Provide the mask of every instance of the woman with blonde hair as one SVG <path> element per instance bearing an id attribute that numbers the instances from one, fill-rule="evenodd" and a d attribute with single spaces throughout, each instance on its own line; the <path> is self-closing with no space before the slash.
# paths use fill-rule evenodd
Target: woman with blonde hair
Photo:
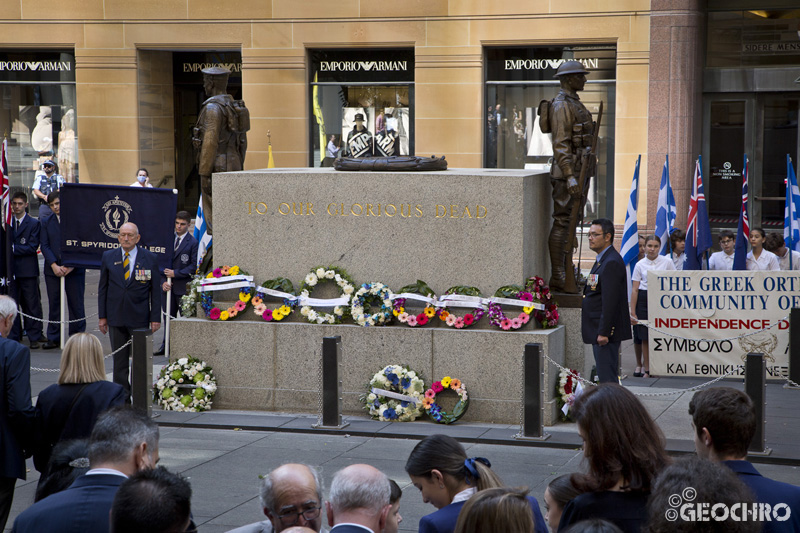
<path id="1" fill-rule="evenodd" d="M 86 333 L 77 333 L 68 340 L 61 356 L 60 371 L 57 383 L 46 388 L 39 394 L 36 409 L 42 437 L 38 448 L 34 452 L 34 465 L 45 479 L 47 472 L 47 465 L 53 448 L 59 441 L 89 437 L 99 414 L 110 407 L 125 403 L 127 396 L 122 386 L 106 380 L 103 358 L 102 345 L 96 336 Z"/>
<path id="2" fill-rule="evenodd" d="M 530 504 L 526 497 L 527 491 L 508 488 L 493 488 L 478 492 L 469 499 L 460 512 L 454 533 L 493 533 L 497 532 L 512 533 L 535 533 L 534 519 Z"/>

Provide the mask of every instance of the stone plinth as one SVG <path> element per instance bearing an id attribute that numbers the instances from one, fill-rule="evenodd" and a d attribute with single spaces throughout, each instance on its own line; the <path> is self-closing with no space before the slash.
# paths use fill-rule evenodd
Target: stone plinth
<path id="1" fill-rule="evenodd" d="M 178 319 L 171 323 L 171 352 L 175 358 L 189 354 L 210 363 L 217 375 L 218 391 L 214 404 L 217 408 L 318 413 L 322 337 L 340 335 L 342 339 L 343 410 L 345 414 L 364 414 L 359 398 L 374 373 L 389 364 L 405 364 L 422 375 L 427 386 L 447 375 L 462 379 L 470 395 L 471 403 L 464 420 L 515 424 L 520 422 L 522 378 L 522 360 L 525 343 L 535 342 L 543 344 L 543 352 L 560 364 L 564 364 L 564 326 L 548 330 L 528 329 L 513 331 L 485 330 L 460 330 L 430 327 L 410 328 L 404 326 L 366 327 L 351 325 L 317 325 L 297 323 L 271 323 L 248 321 L 215 322 L 201 319 Z M 549 426 L 557 419 L 554 393 L 559 370 L 550 364 L 545 364 L 546 401 L 543 422 Z"/>
<path id="2" fill-rule="evenodd" d="M 332 265 L 345 268 L 357 283 L 380 281 L 395 290 L 420 278 L 439 294 L 455 284 L 476 286 L 488 297 L 502 285 L 523 283 L 526 278 L 537 274 L 548 280 L 547 237 L 551 223 L 550 176 L 523 170 L 461 169 L 423 173 L 339 172 L 329 168 L 277 169 L 215 174 L 213 179 L 214 199 L 214 242 L 215 264 L 237 264 L 255 276 L 256 283 L 282 275 L 298 285 L 313 266 Z"/>

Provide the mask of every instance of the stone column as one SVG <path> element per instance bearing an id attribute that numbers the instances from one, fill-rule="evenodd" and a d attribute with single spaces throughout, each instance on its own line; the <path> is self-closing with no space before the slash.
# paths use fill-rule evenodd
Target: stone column
<path id="1" fill-rule="evenodd" d="M 700 0 L 654 0 L 651 5 L 648 150 L 648 194 L 647 201 L 648 227 L 654 227 L 661 176 L 666 153 L 670 159 L 670 177 L 677 208 L 676 226 L 685 230 L 694 169 L 694 162 L 701 148 L 702 100 L 702 70 L 704 58 L 705 13 Z"/>

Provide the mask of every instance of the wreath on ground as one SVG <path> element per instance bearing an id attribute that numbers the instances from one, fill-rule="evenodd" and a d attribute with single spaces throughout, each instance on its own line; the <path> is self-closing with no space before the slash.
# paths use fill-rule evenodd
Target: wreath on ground
<path id="1" fill-rule="evenodd" d="M 261 286 L 255 288 L 256 294 L 251 301 L 253 307 L 254 313 L 265 321 L 280 321 L 284 318 L 290 315 L 298 303 L 292 282 L 285 277 L 280 277 L 265 281 Z M 274 297 L 283 298 L 282 305 L 273 309 L 269 309 L 264 301 L 269 297 Z M 273 291 L 280 294 L 271 294 L 266 291 Z"/>
<path id="2" fill-rule="evenodd" d="M 162 368 L 160 375 L 154 386 L 154 401 L 165 410 L 192 412 L 209 410 L 212 404 L 212 399 L 217 389 L 216 382 L 212 368 L 204 362 L 193 357 L 189 356 L 179 359 Z"/>
<path id="3" fill-rule="evenodd" d="M 467 411 L 469 404 L 469 398 L 465 386 L 459 379 L 446 376 L 441 381 L 437 381 L 432 384 L 431 388 L 426 391 L 423 401 L 423 405 L 428 415 L 437 423 L 450 424 L 460 419 Z M 448 413 L 441 408 L 440 404 L 436 402 L 437 396 L 448 390 L 455 391 L 460 398 L 453 409 L 452 413 Z"/>
<path id="4" fill-rule="evenodd" d="M 350 312 L 353 319 L 356 323 L 362 326 L 367 326 L 384 325 L 390 321 L 392 316 L 392 291 L 385 285 L 378 282 L 364 283 L 354 294 L 351 301 Z M 380 302 L 380 308 L 378 312 L 368 314 L 372 306 L 375 302 Z"/>
<path id="5" fill-rule="evenodd" d="M 407 298 L 395 298 L 393 302 L 393 315 L 397 317 L 399 322 L 403 323 L 410 327 L 423 326 L 436 315 L 436 309 L 429 301 L 423 311 L 418 314 L 408 313 L 405 307 Z M 417 280 L 416 284 L 407 285 L 400 289 L 399 294 L 418 294 L 430 299 L 435 299 L 434 293 L 424 281 Z"/>
<path id="6" fill-rule="evenodd" d="M 544 311 L 534 310 L 534 319 L 542 325 L 546 329 L 557 327 L 559 319 L 558 304 L 553 298 L 549 288 L 545 283 L 543 278 L 537 276 L 528 279 L 524 289 L 534 295 L 534 301 L 542 304 L 546 307 Z"/>
<path id="7" fill-rule="evenodd" d="M 579 379 L 580 375 L 577 370 L 569 369 L 570 370 L 561 369 L 559 375 L 559 380 L 556 386 L 556 391 L 558 408 L 561 412 L 560 418 L 564 421 L 574 421 L 570 415 L 569 411 L 576 398 L 580 394 L 581 388 Z"/>
<path id="8" fill-rule="evenodd" d="M 193 276 L 193 277 L 188 286 L 188 291 L 180 300 L 180 312 L 183 317 L 191 317 L 196 316 L 197 310 L 196 306 L 199 300 L 199 294 L 198 289 L 202 284 L 205 277 L 200 275 Z"/>
<path id="9" fill-rule="evenodd" d="M 249 274 L 238 266 L 226 266 L 216 268 L 205 277 L 199 286 L 204 287 L 209 285 L 208 280 L 214 279 L 216 283 L 224 283 L 228 281 L 235 283 L 238 281 L 250 283 L 246 286 L 242 287 L 230 287 L 233 288 L 239 288 L 239 298 L 233 305 L 225 309 L 214 306 L 213 297 L 213 291 L 204 290 L 201 294 L 201 304 L 207 317 L 212 320 L 219 320 L 226 321 L 236 317 L 245 310 L 254 293 L 254 289 L 252 285 L 252 279 L 248 282 L 238 276 L 249 276 Z M 231 278 L 229 281 L 224 278 Z"/>
<path id="10" fill-rule="evenodd" d="M 485 314 L 484 308 L 480 304 L 462 317 L 457 316 L 447 308 L 448 302 L 443 302 L 444 307 L 438 310 L 438 316 L 447 326 L 454 327 L 458 329 L 467 328 L 480 320 Z M 460 295 L 480 298 L 482 296 L 479 289 L 475 287 L 463 286 L 455 286 L 448 289 L 444 295 Z"/>
<path id="11" fill-rule="evenodd" d="M 367 388 L 367 393 L 361 397 L 365 404 L 365 408 L 372 417 L 382 421 L 412 421 L 422 416 L 424 383 L 418 375 L 407 366 L 389 365 L 384 368 L 373 376 Z"/>
<path id="12" fill-rule="evenodd" d="M 355 291 L 354 287 L 354 283 L 344 269 L 337 267 L 330 266 L 328 267 L 318 267 L 312 270 L 304 279 L 301 289 L 300 296 L 301 300 L 308 299 L 311 291 L 321 283 L 328 281 L 335 282 L 341 292 L 340 294 L 348 300 L 345 304 L 335 306 L 332 313 L 319 313 L 309 304 L 302 305 L 300 313 L 311 323 L 323 324 L 321 323 L 336 324 L 340 324 L 345 311 L 349 306 L 349 301 Z"/>
<path id="13" fill-rule="evenodd" d="M 530 314 L 533 310 L 533 306 L 527 306 L 522 308 L 522 312 L 516 317 L 512 318 L 508 318 L 502 310 L 501 302 L 489 302 L 488 307 L 489 323 L 504 330 L 518 330 L 530 321 Z M 517 285 L 509 285 L 499 288 L 494 295 L 495 298 L 504 298 L 530 302 L 533 303 L 534 296 Z"/>

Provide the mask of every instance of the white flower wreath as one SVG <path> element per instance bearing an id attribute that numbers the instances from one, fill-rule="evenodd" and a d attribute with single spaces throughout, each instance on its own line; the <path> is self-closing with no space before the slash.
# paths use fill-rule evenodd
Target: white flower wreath
<path id="1" fill-rule="evenodd" d="M 425 387 L 422 379 L 405 365 L 390 365 L 373 375 L 366 392 L 361 398 L 365 403 L 364 407 L 372 417 L 384 421 L 398 421 L 403 422 L 412 421 L 420 417 L 423 413 L 422 400 Z"/>
<path id="2" fill-rule="evenodd" d="M 322 323 L 335 324 L 341 323 L 344 312 L 348 307 L 349 299 L 355 291 L 353 282 L 348 275 L 345 270 L 337 267 L 319 267 L 310 272 L 305 278 L 301 287 L 300 300 L 302 301 L 309 298 L 310 291 L 321 282 L 328 281 L 334 281 L 341 290 L 341 295 L 346 296 L 348 300 L 348 304 L 335 306 L 332 313 L 320 313 L 315 310 L 312 305 L 305 304 L 301 308 L 300 313 L 311 323 L 324 324 Z"/>
<path id="3" fill-rule="evenodd" d="M 212 368 L 204 362 L 192 357 L 183 357 L 161 369 L 160 375 L 154 386 L 155 403 L 167 410 L 192 412 L 209 410 L 212 404 L 212 399 L 217 389 L 216 382 Z"/>
<path id="4" fill-rule="evenodd" d="M 376 282 L 370 282 L 362 285 L 352 298 L 351 303 L 350 312 L 354 321 L 361 326 L 366 326 L 383 325 L 390 321 L 392 314 L 393 306 L 391 297 L 392 293 L 390 289 L 382 283 Z M 368 308 L 371 301 L 378 299 L 381 302 L 380 311 L 367 315 L 365 311 L 365 304 Z"/>

